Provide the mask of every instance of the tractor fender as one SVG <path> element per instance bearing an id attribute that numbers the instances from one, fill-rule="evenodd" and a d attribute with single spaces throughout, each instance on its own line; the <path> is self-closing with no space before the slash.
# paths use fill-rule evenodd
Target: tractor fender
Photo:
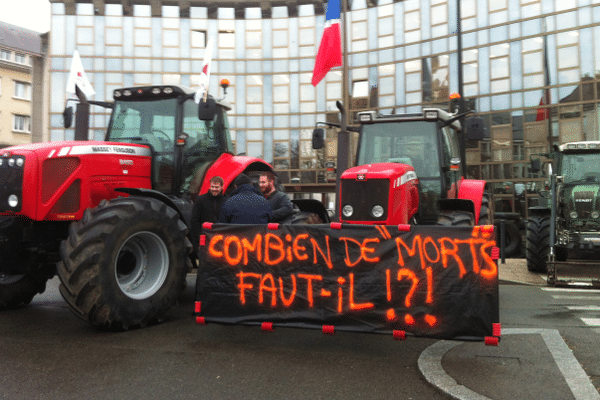
<path id="1" fill-rule="evenodd" d="M 241 156 L 234 156 L 228 153 L 224 153 L 210 166 L 206 172 L 199 194 L 203 194 L 209 191 L 210 185 L 210 178 L 217 176 L 223 177 L 224 182 L 223 191 L 225 192 L 229 186 L 239 174 L 249 171 L 268 171 L 273 172 L 273 168 L 270 164 L 263 160 L 255 157 Z"/>
<path id="2" fill-rule="evenodd" d="M 313 213 L 318 215 L 321 220 L 325 223 L 329 223 L 330 219 L 326 209 L 322 202 L 314 199 L 292 199 L 293 204 L 297 206 L 300 211 Z"/>
<path id="3" fill-rule="evenodd" d="M 192 203 L 172 196 L 168 196 L 163 193 L 152 189 L 134 188 L 118 188 L 114 191 L 127 194 L 133 196 L 152 198 L 162 202 L 163 203 L 172 208 L 179 214 L 179 218 L 184 222 L 189 229 L 191 225 L 191 217 Z"/>
<path id="4" fill-rule="evenodd" d="M 463 179 L 460 184 L 457 199 L 465 199 L 472 200 L 474 205 L 475 217 L 475 221 L 478 225 L 480 213 L 483 195 L 486 183 L 487 182 L 483 180 L 479 180 Z"/>

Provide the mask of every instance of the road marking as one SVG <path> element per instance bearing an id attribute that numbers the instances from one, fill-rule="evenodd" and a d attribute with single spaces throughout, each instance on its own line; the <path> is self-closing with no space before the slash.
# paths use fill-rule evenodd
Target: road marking
<path id="1" fill-rule="evenodd" d="M 561 300 L 585 300 L 600 301 L 600 296 L 579 296 L 559 295 L 554 295 L 550 296 L 554 299 Z"/>
<path id="2" fill-rule="evenodd" d="M 502 331 L 502 335 L 540 334 L 576 400 L 600 400 L 600 395 L 575 357 L 562 338 L 558 330 L 552 329 L 518 328 L 509 328 Z M 418 366 L 421 373 L 428 382 L 455 399 L 462 400 L 490 400 L 490 399 L 469 389 L 463 385 L 459 385 L 442 367 L 442 356 L 454 347 L 464 343 L 460 342 L 441 340 L 425 349 L 418 358 Z"/>
<path id="3" fill-rule="evenodd" d="M 600 293 L 600 290 L 596 289 L 578 289 L 564 288 L 544 287 L 539 288 L 544 291 L 555 292 L 566 292 L 573 293 L 571 292 L 586 293 Z"/>
<path id="4" fill-rule="evenodd" d="M 589 305 L 591 306 L 567 306 L 568 309 L 574 311 L 600 311 L 600 306 L 593 306 Z"/>
<path id="5" fill-rule="evenodd" d="M 581 318 L 581 319 L 585 324 L 589 326 L 593 326 L 597 327 L 600 326 L 600 318 Z"/>

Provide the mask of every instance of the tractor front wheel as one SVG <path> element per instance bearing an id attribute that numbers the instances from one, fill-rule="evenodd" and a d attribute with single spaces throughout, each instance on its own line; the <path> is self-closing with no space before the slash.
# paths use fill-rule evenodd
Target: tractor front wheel
<path id="1" fill-rule="evenodd" d="M 68 239 L 61 244 L 62 261 L 59 265 L 58 272 L 61 281 L 60 292 L 76 315 L 102 329 L 115 330 L 124 330 L 135 327 L 143 327 L 150 323 L 161 322 L 167 312 L 176 302 L 185 285 L 188 258 L 191 251 L 191 244 L 187 237 L 187 228 L 176 211 L 158 200 L 131 196 L 102 202 L 98 207 L 86 211 L 82 220 L 71 225 Z"/>

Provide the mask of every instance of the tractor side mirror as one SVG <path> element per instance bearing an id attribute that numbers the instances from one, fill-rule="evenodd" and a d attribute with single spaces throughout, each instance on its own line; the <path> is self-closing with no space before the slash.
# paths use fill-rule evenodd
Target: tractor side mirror
<path id="1" fill-rule="evenodd" d="M 534 159 L 531 159 L 530 164 L 530 170 L 533 174 L 534 173 L 540 172 L 541 168 L 541 160 L 538 158 Z"/>
<path id="2" fill-rule="evenodd" d="M 466 140 L 482 140 L 484 137 L 485 130 L 483 118 L 479 117 L 468 118 L 465 122 L 466 134 Z"/>
<path id="3" fill-rule="evenodd" d="M 325 144 L 324 140 L 325 134 L 325 130 L 322 128 L 316 128 L 313 130 L 312 143 L 312 148 L 315 149 L 321 149 L 323 148 Z"/>
<path id="4" fill-rule="evenodd" d="M 218 106 L 215 100 L 211 97 L 207 97 L 205 101 L 201 99 L 198 110 L 198 118 L 203 121 L 213 121 L 218 112 Z"/>
<path id="5" fill-rule="evenodd" d="M 73 108 L 74 107 L 70 106 L 65 108 L 62 115 L 63 115 L 63 122 L 64 128 L 69 128 L 72 126 L 73 116 Z"/>

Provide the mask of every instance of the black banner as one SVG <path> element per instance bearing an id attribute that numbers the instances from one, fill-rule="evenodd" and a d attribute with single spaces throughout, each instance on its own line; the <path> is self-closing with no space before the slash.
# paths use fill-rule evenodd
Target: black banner
<path id="1" fill-rule="evenodd" d="M 389 333 L 396 330 L 419 336 L 449 339 L 480 339 L 493 335 L 492 324 L 499 322 L 497 256 L 491 257 L 495 245 L 493 226 L 475 227 L 410 226 L 410 231 L 399 231 L 409 226 L 369 226 L 345 225 L 339 230 L 326 225 L 279 225 L 274 230 L 266 226 L 214 224 L 211 229 L 204 229 L 200 242 L 200 266 L 196 287 L 197 315 L 203 317 L 205 321 L 229 324 L 258 324 L 270 322 L 277 326 L 316 328 L 331 324 L 337 330 Z"/>

